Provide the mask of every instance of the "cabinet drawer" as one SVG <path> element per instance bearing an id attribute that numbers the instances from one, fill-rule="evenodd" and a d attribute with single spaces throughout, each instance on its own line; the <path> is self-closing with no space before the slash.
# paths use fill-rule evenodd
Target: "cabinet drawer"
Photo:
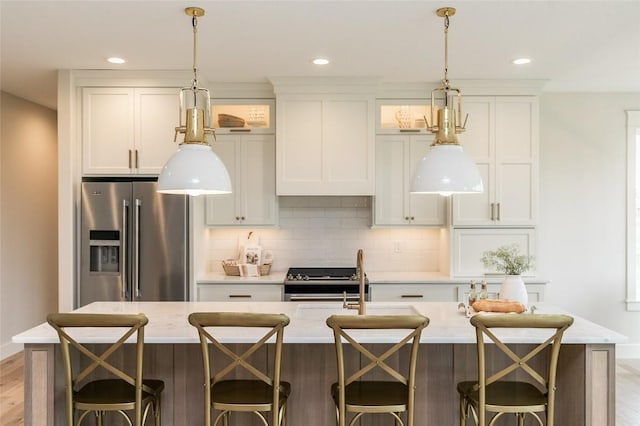
<path id="1" fill-rule="evenodd" d="M 383 301 L 388 302 L 392 301 L 399 302 L 399 301 L 406 302 L 456 301 L 458 296 L 456 286 L 448 284 L 380 284 L 378 285 L 370 285 L 371 301 Z"/>
<path id="2" fill-rule="evenodd" d="M 230 285 L 204 284 L 199 284 L 197 290 L 197 301 L 282 301 L 282 297 L 283 289 L 282 285 L 268 285 L 264 284 L 248 285 L 239 283 Z"/>

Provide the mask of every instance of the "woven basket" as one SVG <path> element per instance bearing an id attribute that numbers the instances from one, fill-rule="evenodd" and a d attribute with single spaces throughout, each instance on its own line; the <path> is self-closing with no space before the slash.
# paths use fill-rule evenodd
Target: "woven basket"
<path id="1" fill-rule="evenodd" d="M 245 121 L 243 118 L 227 114 L 218 114 L 218 123 L 219 127 L 227 128 L 234 127 L 244 127 Z"/>
<path id="2" fill-rule="evenodd" d="M 238 265 L 230 265 L 223 262 L 222 264 L 224 271 L 227 276 L 240 276 L 240 269 Z M 261 276 L 269 275 L 271 267 L 271 264 L 266 264 L 262 265 L 259 265 L 258 268 L 260 275 Z"/>

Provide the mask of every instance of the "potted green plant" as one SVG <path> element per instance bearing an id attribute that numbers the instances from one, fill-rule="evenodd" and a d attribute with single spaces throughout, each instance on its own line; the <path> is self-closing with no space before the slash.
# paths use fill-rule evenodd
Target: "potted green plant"
<path id="1" fill-rule="evenodd" d="M 522 303 L 526 306 L 528 302 L 528 297 L 525 285 L 523 280 L 521 274 L 530 269 L 533 265 L 533 256 L 521 254 L 518 244 L 499 246 L 496 250 L 485 251 L 481 257 L 481 261 L 485 268 L 505 273 L 505 277 L 500 287 L 499 296 L 502 299 L 516 300 Z"/>

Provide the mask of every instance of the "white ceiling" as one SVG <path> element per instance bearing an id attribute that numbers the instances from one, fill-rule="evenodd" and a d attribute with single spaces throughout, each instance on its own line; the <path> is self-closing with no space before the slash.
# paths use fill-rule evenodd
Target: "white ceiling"
<path id="1" fill-rule="evenodd" d="M 192 31 L 190 18 L 182 12 L 185 6 L 201 6 L 207 14 L 198 20 L 198 67 L 201 78 L 210 82 L 267 82 L 270 76 L 359 76 L 376 77 L 382 82 L 437 82 L 443 77 L 444 53 L 443 20 L 435 15 L 436 9 L 447 5 L 458 8 L 449 28 L 449 79 L 455 84 L 456 79 L 544 79 L 546 91 L 640 91 L 640 0 L 614 1 L 508 1 L 352 0 L 330 1 L 276 0 L 142 1 L 91 0 L 61 1 L 0 0 L 1 36 L 1 90 L 56 108 L 56 69 L 81 69 L 190 70 L 192 61 Z M 510 60 L 523 55 L 531 56 L 533 63 L 516 68 Z M 333 61 L 321 69 L 309 62 L 316 56 L 326 56 Z M 108 56 L 123 56 L 129 61 L 123 67 L 104 62 Z"/>

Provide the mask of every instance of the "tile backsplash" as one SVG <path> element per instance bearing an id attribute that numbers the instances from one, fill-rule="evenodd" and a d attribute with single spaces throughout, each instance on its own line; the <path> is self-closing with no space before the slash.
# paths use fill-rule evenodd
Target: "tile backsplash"
<path id="1" fill-rule="evenodd" d="M 371 228 L 372 216 L 369 197 L 280 197 L 279 228 L 206 228 L 205 233 L 205 244 L 208 272 L 222 272 L 221 260 L 237 258 L 239 245 L 253 231 L 253 238 L 258 237 L 262 249 L 273 253 L 273 271 L 282 271 L 292 266 L 355 266 L 357 249 L 363 248 L 365 256 L 365 269 L 371 271 L 416 271 L 435 272 L 439 270 L 441 251 L 442 230 L 437 228 Z"/>

